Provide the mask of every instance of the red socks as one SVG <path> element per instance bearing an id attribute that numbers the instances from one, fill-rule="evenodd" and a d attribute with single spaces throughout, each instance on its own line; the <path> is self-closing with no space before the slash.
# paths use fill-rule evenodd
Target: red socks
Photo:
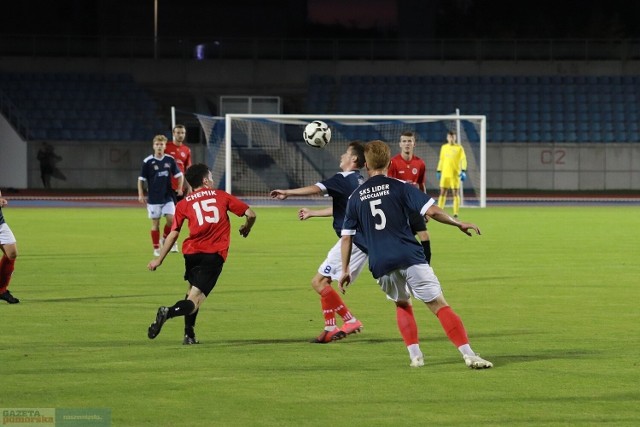
<path id="1" fill-rule="evenodd" d="M 448 306 L 441 309 L 437 312 L 437 316 L 445 332 L 453 344 L 457 347 L 470 343 L 469 342 L 466 331 L 462 322 L 458 315 Z"/>
<path id="2" fill-rule="evenodd" d="M 410 305 L 405 307 L 396 306 L 397 323 L 398 327 L 406 346 L 419 343 L 417 325 L 413 312 L 413 308 Z"/>
<path id="3" fill-rule="evenodd" d="M 163 232 L 163 239 L 166 239 L 167 235 L 171 232 L 171 225 L 167 224 L 165 224 Z"/>
<path id="4" fill-rule="evenodd" d="M 151 238 L 153 246 L 154 249 L 158 249 L 160 246 L 159 242 L 160 236 L 159 230 L 151 230 L 150 232 L 151 234 Z"/>
<path id="5" fill-rule="evenodd" d="M 0 293 L 4 293 L 7 289 L 8 286 L 11 279 L 12 274 L 14 270 L 15 259 L 10 259 L 4 254 L 0 260 Z"/>
<path id="6" fill-rule="evenodd" d="M 335 313 L 338 313 L 343 319 L 345 321 L 351 320 L 353 317 L 341 298 L 337 292 L 330 286 L 325 286 L 320 293 L 321 299 L 321 304 L 325 321 L 325 326 L 335 326 Z"/>

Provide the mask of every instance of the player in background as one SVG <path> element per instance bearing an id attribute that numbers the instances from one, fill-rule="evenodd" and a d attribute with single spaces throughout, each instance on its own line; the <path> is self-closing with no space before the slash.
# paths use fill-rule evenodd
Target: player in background
<path id="1" fill-rule="evenodd" d="M 416 187 L 422 192 L 426 192 L 426 164 L 422 159 L 414 154 L 416 143 L 416 138 L 413 132 L 408 131 L 401 134 L 399 144 L 401 152 L 392 158 L 388 172 L 388 176 L 396 178 Z M 430 237 L 426 225 L 425 218 L 417 212 L 413 212 L 409 215 L 409 219 L 412 231 L 417 235 L 423 247 L 427 263 L 431 264 L 431 254 Z"/>
<path id="2" fill-rule="evenodd" d="M 474 369 L 491 368 L 492 364 L 478 356 L 471 348 L 463 323 L 444 298 L 440 284 L 430 265 L 425 262 L 423 250 L 414 237 L 407 220 L 407 212 L 417 211 L 439 222 L 457 227 L 471 237 L 471 230 L 480 235 L 480 231 L 475 224 L 461 222 L 452 218 L 436 205 L 434 200 L 416 188 L 386 176 L 390 158 L 390 147 L 382 141 L 371 141 L 365 147 L 366 166 L 370 178 L 355 190 L 348 202 L 341 241 L 342 264 L 343 270 L 339 283 L 343 292 L 352 280 L 351 274 L 352 240 L 359 234 L 363 234 L 369 255 L 369 268 L 388 298 L 395 301 L 398 327 L 409 352 L 410 366 L 419 367 L 424 365 L 424 357 L 419 345 L 417 326 L 411 304 L 411 297 L 421 300 L 437 317 L 449 339 L 459 350 L 467 366 Z"/>
<path id="3" fill-rule="evenodd" d="M 333 227 L 338 238 L 342 227 L 346 205 L 349 195 L 365 180 L 359 170 L 364 166 L 364 148 L 361 142 L 355 141 L 350 143 L 340 159 L 340 172 L 327 179 L 310 186 L 287 190 L 277 189 L 270 191 L 271 198 L 283 200 L 290 196 L 307 196 L 324 194 L 332 197 L 332 207 L 315 211 L 304 208 L 299 210 L 299 220 L 305 220 L 311 217 L 333 216 Z M 354 317 L 338 293 L 332 286 L 332 282 L 338 280 L 341 275 L 340 239 L 334 246 L 330 249 L 325 260 L 321 263 L 311 282 L 313 289 L 319 294 L 325 327 L 321 334 L 310 342 L 317 343 L 326 343 L 344 338 L 350 334 L 360 332 L 363 326 L 361 322 Z M 352 271 L 354 281 L 368 259 L 366 253 L 363 249 L 362 240 L 359 236 L 355 241 L 352 249 L 353 257 Z M 340 329 L 336 324 L 336 313 L 341 316 L 344 322 Z"/>
<path id="4" fill-rule="evenodd" d="M 0 258 L 0 300 L 3 300 L 10 304 L 16 304 L 21 301 L 12 295 L 8 289 L 9 284 L 14 270 L 15 261 L 18 255 L 15 237 L 5 220 L 1 209 L 9 203 L 2 195 L 0 191 L 0 248 L 2 251 L 2 258 Z"/>
<path id="5" fill-rule="evenodd" d="M 178 192 L 182 191 L 183 174 L 179 169 L 173 157 L 164 153 L 167 139 L 164 135 L 156 135 L 153 140 L 154 154 L 144 158 L 141 171 L 138 180 L 138 199 L 140 203 L 147 203 L 148 217 L 152 220 L 151 233 L 151 238 L 155 256 L 159 256 L 161 244 L 160 239 L 160 218 L 165 215 L 164 237 L 171 231 L 175 206 L 171 181 L 172 176 L 177 179 L 180 185 Z M 144 190 L 145 182 L 147 187 L 148 197 L 145 201 Z"/>
<path id="6" fill-rule="evenodd" d="M 186 134 L 186 127 L 180 123 L 174 126 L 172 133 L 173 140 L 167 143 L 165 153 L 172 156 L 175 159 L 179 169 L 184 174 L 187 168 L 191 166 L 192 162 L 190 148 L 185 144 Z M 184 179 L 181 186 L 178 179 L 172 178 L 171 182 L 175 197 L 175 201 L 176 203 L 182 199 L 190 190 L 188 182 Z M 161 240 L 161 246 L 164 239 L 170 230 L 170 223 L 169 227 L 165 227 L 163 238 Z M 170 252 L 179 252 L 177 241 Z"/>
<path id="7" fill-rule="evenodd" d="M 185 261 L 184 279 L 189 282 L 189 290 L 186 298 L 178 301 L 171 307 L 162 306 L 158 309 L 155 321 L 148 328 L 148 338 L 153 339 L 159 334 L 164 323 L 169 319 L 180 316 L 185 316 L 185 333 L 183 341 L 185 345 L 198 344 L 194 329 L 199 308 L 216 285 L 228 253 L 230 242 L 230 225 L 228 211 L 240 217 L 244 216 L 246 220 L 239 230 L 241 237 L 248 237 L 256 219 L 256 214 L 246 203 L 223 191 L 215 189 L 211 172 L 205 164 L 196 164 L 187 169 L 186 178 L 193 191 L 178 203 L 172 228 L 160 252 L 159 257 L 149 262 L 148 269 L 153 272 L 160 266 L 178 237 L 185 220 L 188 222 L 189 236 L 184 240 L 182 248 Z"/>
<path id="8" fill-rule="evenodd" d="M 451 190 L 453 201 L 453 215 L 455 219 L 459 216 L 460 196 L 460 183 L 466 179 L 467 160 L 464 149 L 457 141 L 456 133 L 450 130 L 447 134 L 447 142 L 441 146 L 439 161 L 436 174 L 439 182 L 440 190 L 438 205 L 440 208 L 444 209 L 446 202 L 448 190 Z"/>

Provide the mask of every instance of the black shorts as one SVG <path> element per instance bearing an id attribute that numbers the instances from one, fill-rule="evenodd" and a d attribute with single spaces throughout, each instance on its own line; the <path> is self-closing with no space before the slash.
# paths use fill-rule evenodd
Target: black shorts
<path id="1" fill-rule="evenodd" d="M 185 263 L 185 272 L 184 279 L 188 281 L 190 285 L 196 287 L 203 293 L 208 296 L 215 286 L 223 268 L 224 260 L 219 254 L 213 254 L 200 253 L 184 255 Z"/>
<path id="2" fill-rule="evenodd" d="M 427 230 L 425 218 L 418 212 L 411 212 L 409 215 L 409 223 L 413 234 L 416 234 L 418 232 Z"/>

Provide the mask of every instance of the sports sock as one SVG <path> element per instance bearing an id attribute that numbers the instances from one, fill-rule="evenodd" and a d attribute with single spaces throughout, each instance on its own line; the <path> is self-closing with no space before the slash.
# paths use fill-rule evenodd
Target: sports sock
<path id="1" fill-rule="evenodd" d="M 10 259 L 4 254 L 0 260 L 0 293 L 4 293 L 7 289 L 9 285 L 13 271 L 14 271 L 15 259 Z"/>
<path id="2" fill-rule="evenodd" d="M 163 239 L 166 239 L 167 235 L 171 232 L 171 226 L 169 224 L 165 224 L 163 231 Z"/>
<path id="3" fill-rule="evenodd" d="M 419 343 L 417 326 L 413 312 L 412 306 L 403 307 L 397 306 L 396 308 L 397 324 L 400 332 L 407 347 Z"/>
<path id="4" fill-rule="evenodd" d="M 151 238 L 154 249 L 158 249 L 160 247 L 159 242 L 160 237 L 159 236 L 159 230 L 151 230 L 150 235 L 151 233 Z"/>
<path id="5" fill-rule="evenodd" d="M 436 314 L 445 332 L 453 344 L 458 348 L 469 343 L 466 331 L 462 322 L 458 315 L 454 312 L 450 306 L 447 306 L 440 309 Z"/>
<path id="6" fill-rule="evenodd" d="M 431 262 L 431 251 L 430 240 L 425 240 L 427 241 L 421 241 L 422 246 L 425 254 L 425 258 L 428 264 L 432 263 Z"/>
<path id="7" fill-rule="evenodd" d="M 323 300 L 326 301 L 327 307 L 331 308 L 334 313 L 338 313 L 342 318 L 346 322 L 352 319 L 353 317 L 340 296 L 331 286 L 325 286 L 320 294 Z M 333 323 L 335 326 L 335 314 L 332 314 Z M 323 308 L 324 311 L 324 305 Z"/>
<path id="8" fill-rule="evenodd" d="M 419 344 L 414 344 L 407 346 L 407 347 L 410 357 L 410 359 L 414 359 L 416 357 L 421 356 L 423 355 L 420 349 Z"/>
<path id="9" fill-rule="evenodd" d="M 465 344 L 463 345 L 458 347 L 458 349 L 462 355 L 465 355 L 472 356 L 476 355 L 474 351 L 471 348 L 469 344 Z"/>
<path id="10" fill-rule="evenodd" d="M 194 309 L 195 305 L 192 301 L 188 300 L 181 300 L 176 302 L 173 306 L 169 308 L 168 318 L 172 318 L 180 316 L 186 316 L 190 314 Z"/>
<path id="11" fill-rule="evenodd" d="M 194 329 L 196 321 L 197 316 L 199 312 L 199 309 L 192 313 L 184 316 L 185 322 L 185 335 L 189 336 L 191 338 L 195 338 L 195 334 Z"/>
<path id="12" fill-rule="evenodd" d="M 460 198 L 459 192 L 458 190 L 454 190 L 453 203 L 453 213 L 454 215 L 458 215 L 459 214 Z"/>
<path id="13" fill-rule="evenodd" d="M 325 330 L 332 330 L 336 324 L 335 319 L 335 315 L 334 311 L 333 306 L 326 296 L 333 289 L 327 286 L 320 292 L 321 300 L 321 305 L 323 313 L 324 318 Z"/>
<path id="14" fill-rule="evenodd" d="M 446 201 L 446 195 L 440 195 L 438 199 L 438 207 L 441 207 L 439 208 L 444 209 Z"/>

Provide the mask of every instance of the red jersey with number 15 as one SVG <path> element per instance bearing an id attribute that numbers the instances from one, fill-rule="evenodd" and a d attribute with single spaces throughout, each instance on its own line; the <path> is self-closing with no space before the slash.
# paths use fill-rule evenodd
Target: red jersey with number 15
<path id="1" fill-rule="evenodd" d="M 189 235 L 184 241 L 182 247 L 183 254 L 205 253 L 210 254 L 216 253 L 226 260 L 230 242 L 230 224 L 228 212 L 232 212 L 239 217 L 243 216 L 249 206 L 244 202 L 222 190 L 206 189 L 201 189 L 188 195 L 177 204 L 171 229 L 180 231 L 184 221 L 188 220 Z"/>
<path id="2" fill-rule="evenodd" d="M 179 168 L 184 174 L 187 168 L 191 166 L 192 163 L 191 158 L 191 151 L 189 147 L 183 143 L 181 146 L 177 146 L 172 140 L 166 143 L 165 154 L 172 156 L 175 160 Z M 172 177 L 172 189 L 177 190 L 179 180 Z"/>

